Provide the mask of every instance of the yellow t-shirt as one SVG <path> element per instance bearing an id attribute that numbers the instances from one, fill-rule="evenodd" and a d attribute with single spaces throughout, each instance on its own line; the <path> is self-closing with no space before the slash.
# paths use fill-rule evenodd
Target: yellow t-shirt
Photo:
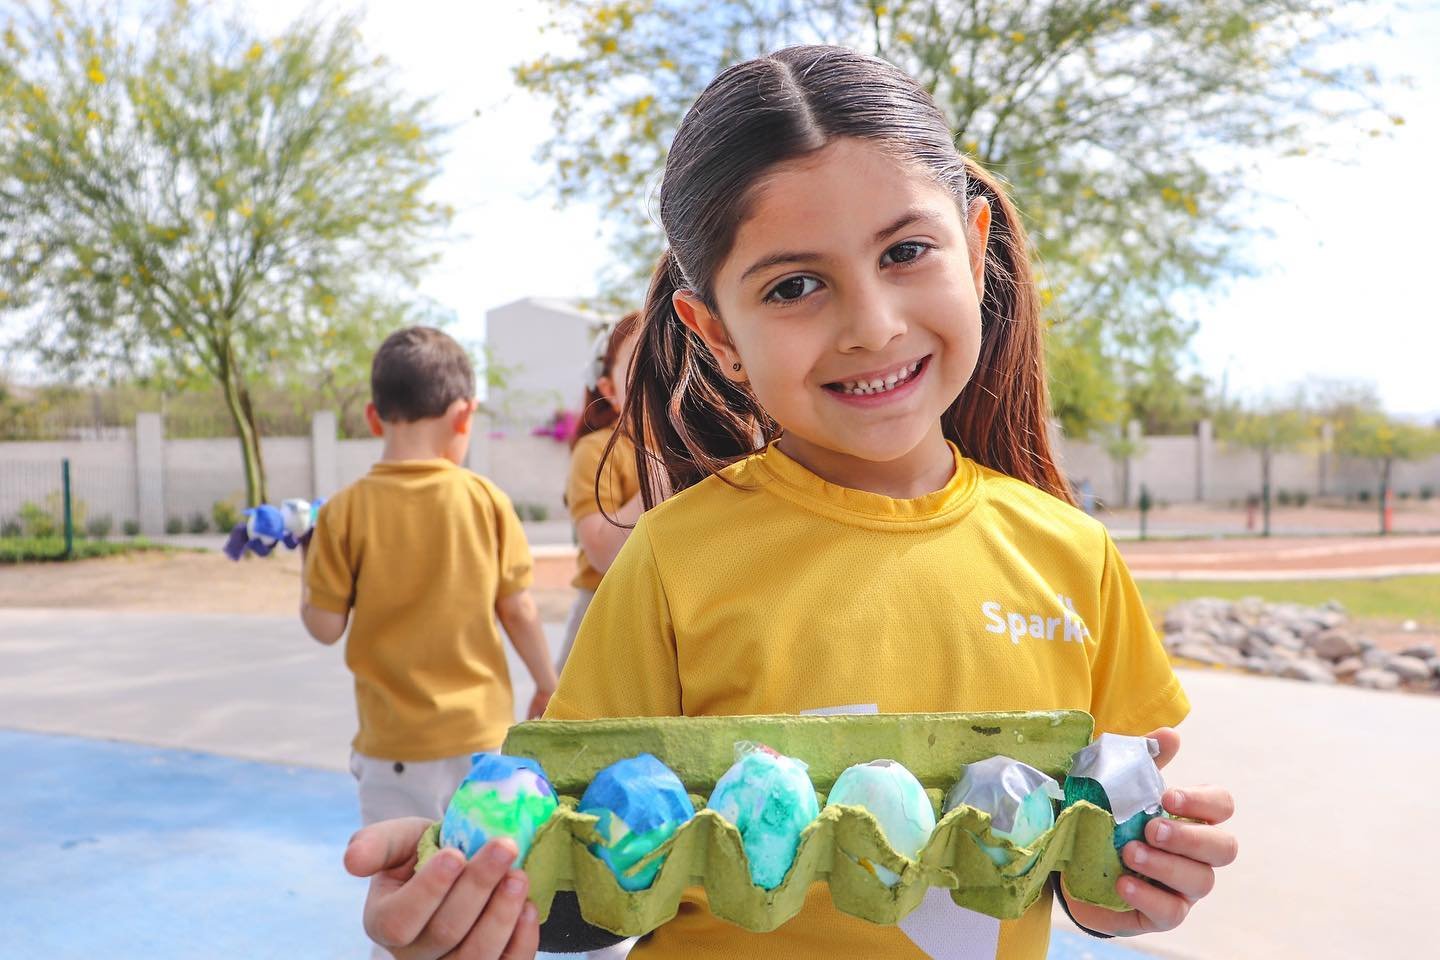
<path id="1" fill-rule="evenodd" d="M 620 507 L 641 492 L 635 462 L 635 450 L 628 438 L 622 435 L 605 465 L 605 474 L 599 485 L 597 501 L 596 479 L 599 474 L 604 451 L 615 429 L 611 427 L 588 434 L 577 441 L 572 454 L 566 498 L 572 521 L 577 523 L 586 516 L 603 511 L 605 516 L 614 517 Z M 602 579 L 602 574 L 593 568 L 582 547 L 577 554 L 577 573 L 571 585 L 594 592 Z"/>
<path id="2" fill-rule="evenodd" d="M 1097 730 L 1137 735 L 1184 718 L 1189 706 L 1119 554 L 1102 525 L 1052 496 L 955 455 L 956 471 L 944 489 L 913 500 L 899 500 L 828 484 L 773 447 L 724 471 L 732 485 L 712 477 L 646 513 L 602 583 L 574 645 L 547 718 L 794 713 L 848 707 L 852 712 L 1086 710 L 1095 717 Z M 1051 900 L 1048 894 L 1019 920 L 1003 922 L 955 908 L 943 890 L 898 927 L 873 925 L 835 910 L 823 883 L 814 885 L 800 914 L 771 934 L 754 934 L 709 915 L 700 889 L 688 892 L 676 917 L 636 948 L 633 957 L 697 960 L 763 956 L 769 959 L 854 957 L 1040 960 L 1047 954 Z"/>
<path id="3" fill-rule="evenodd" d="M 377 462 L 368 474 L 323 504 L 308 551 L 305 576 L 310 605 L 342 614 L 354 606 L 344 655 L 354 677 L 359 730 L 353 742 L 354 750 L 375 757 L 416 762 L 497 748 L 514 719 L 511 681 L 494 610 L 497 599 L 527 588 L 532 581 L 532 560 L 521 524 L 507 496 L 488 480 L 443 459 Z"/>

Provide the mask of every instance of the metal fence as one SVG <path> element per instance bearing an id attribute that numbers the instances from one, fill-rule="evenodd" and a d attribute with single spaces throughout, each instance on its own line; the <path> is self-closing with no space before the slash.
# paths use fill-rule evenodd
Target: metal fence
<path id="1" fill-rule="evenodd" d="M 0 541 L 15 546 L 23 542 L 27 555 L 69 557 L 77 540 L 105 540 L 138 535 L 139 531 L 132 470 L 125 468 L 73 464 L 67 457 L 50 460 L 12 461 L 0 462 Z"/>

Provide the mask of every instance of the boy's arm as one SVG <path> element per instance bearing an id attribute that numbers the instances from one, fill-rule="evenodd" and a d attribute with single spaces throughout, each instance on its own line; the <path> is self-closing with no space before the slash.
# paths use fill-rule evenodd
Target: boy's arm
<path id="1" fill-rule="evenodd" d="M 536 684 L 536 692 L 526 716 L 532 719 L 541 714 L 559 683 L 536 604 L 528 589 L 521 589 L 501 597 L 496 604 L 496 613 L 511 642 Z"/>
<path id="2" fill-rule="evenodd" d="M 302 594 L 300 608 L 300 618 L 308 633 L 319 643 L 332 646 L 345 634 L 349 615 L 348 589 L 345 602 L 338 599 L 340 582 L 349 578 L 348 571 L 343 571 L 342 551 L 327 540 L 322 540 L 315 556 L 311 556 L 311 543 L 308 537 L 301 545 L 302 559 Z M 312 603 L 313 585 L 320 584 L 320 602 Z"/>

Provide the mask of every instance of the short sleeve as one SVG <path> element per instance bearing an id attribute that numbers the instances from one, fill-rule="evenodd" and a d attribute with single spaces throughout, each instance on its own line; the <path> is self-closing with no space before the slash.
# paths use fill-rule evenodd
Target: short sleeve
<path id="1" fill-rule="evenodd" d="M 533 582 L 533 562 L 524 529 L 509 497 L 492 485 L 487 485 L 494 507 L 495 524 L 498 548 L 498 561 L 497 598 L 502 598 L 528 588 Z"/>
<path id="2" fill-rule="evenodd" d="M 683 710 L 673 625 L 664 588 L 643 517 L 632 535 L 628 538 L 590 604 L 545 715 L 546 719 L 587 719 L 636 716 L 678 716 Z"/>
<path id="3" fill-rule="evenodd" d="M 593 433 L 585 436 L 577 443 L 572 453 L 566 496 L 566 501 L 572 521 L 577 522 L 584 517 L 600 511 L 601 505 L 596 498 L 596 481 L 605 448 L 604 435 Z"/>
<path id="4" fill-rule="evenodd" d="M 341 614 L 347 613 L 352 605 L 357 572 L 350 563 L 347 500 L 337 496 L 324 504 L 319 512 L 306 553 L 305 570 L 306 602 L 315 608 Z"/>
<path id="5" fill-rule="evenodd" d="M 1092 710 L 1097 734 L 1103 732 L 1140 736 L 1158 727 L 1178 724 L 1189 712 L 1190 704 L 1151 621 L 1139 591 L 1108 533 L 1105 538 L 1105 562 L 1100 589 L 1101 619 L 1098 642 L 1092 661 Z"/>

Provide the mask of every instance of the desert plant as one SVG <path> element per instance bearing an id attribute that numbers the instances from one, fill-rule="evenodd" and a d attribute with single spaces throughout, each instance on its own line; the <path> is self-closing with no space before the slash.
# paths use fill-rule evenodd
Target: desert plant
<path id="1" fill-rule="evenodd" d="M 201 534 L 205 533 L 209 530 L 210 522 L 203 512 L 197 511 L 190 515 L 187 526 L 188 532 L 192 534 Z"/>
<path id="2" fill-rule="evenodd" d="M 85 526 L 86 535 L 93 539 L 104 540 L 110 535 L 113 529 L 113 518 L 108 514 L 100 514 L 89 519 Z"/>
<path id="3" fill-rule="evenodd" d="M 138 536 L 140 532 L 140 525 L 138 521 L 133 519 L 126 519 L 122 525 L 122 530 L 125 536 L 130 537 Z"/>
<path id="4" fill-rule="evenodd" d="M 165 527 L 166 533 L 170 535 L 177 535 L 184 532 L 184 522 L 179 516 L 172 516 L 167 519 Z"/>
<path id="5" fill-rule="evenodd" d="M 223 533 L 231 530 L 239 521 L 239 511 L 230 500 L 216 500 L 212 507 L 211 516 L 216 530 Z"/>
<path id="6" fill-rule="evenodd" d="M 20 507 L 19 516 L 25 537 L 37 539 L 43 539 L 57 535 L 59 525 L 52 513 L 33 501 L 28 501 Z"/>

